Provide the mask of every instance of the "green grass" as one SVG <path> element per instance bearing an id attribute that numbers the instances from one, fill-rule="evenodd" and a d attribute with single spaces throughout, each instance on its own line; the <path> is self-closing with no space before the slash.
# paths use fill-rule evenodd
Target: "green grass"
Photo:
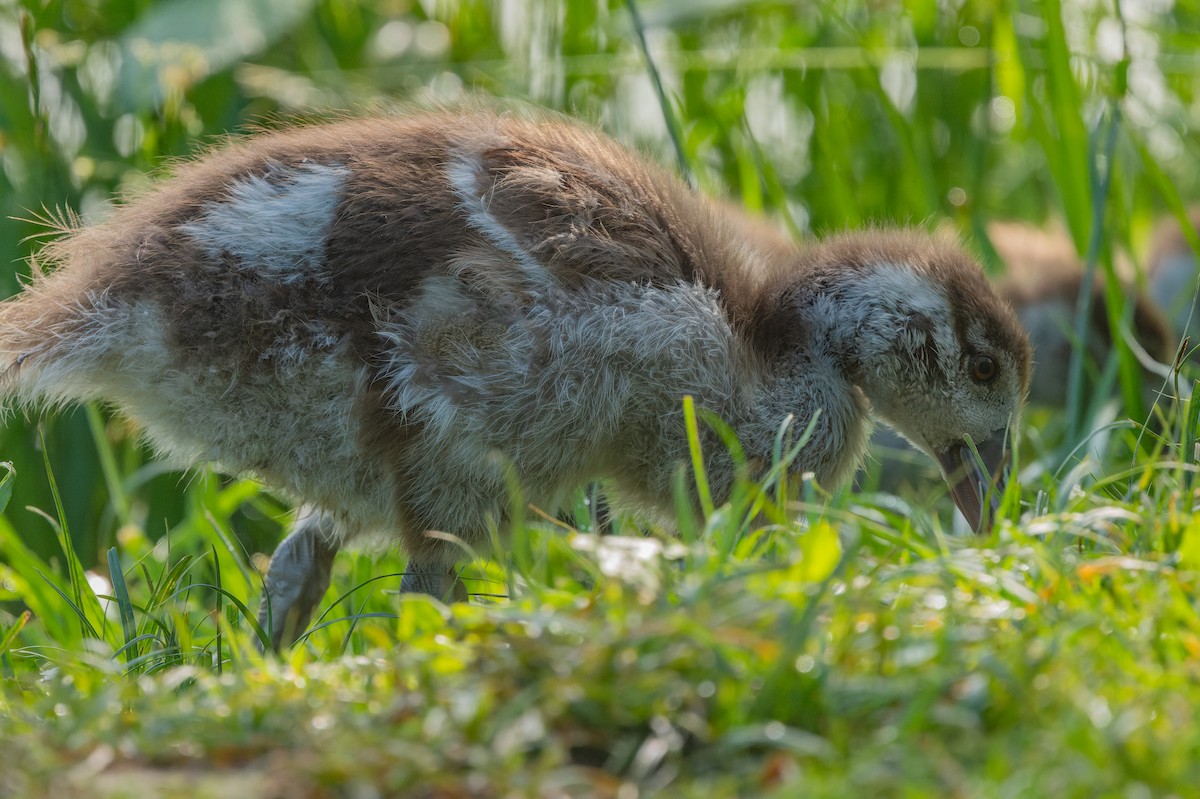
<path id="1" fill-rule="evenodd" d="M 137 441 L 136 430 L 96 408 L 9 421 L 0 440 L 0 797 L 303 796 L 1188 796 L 1200 779 L 1200 614 L 1200 519 L 1195 502 L 1198 403 L 1166 397 L 1147 410 L 1130 353 L 1122 345 L 1098 382 L 1078 383 L 1073 411 L 1026 414 L 1017 475 L 996 532 L 982 540 L 956 535 L 946 491 L 914 465 L 911 490 L 877 494 L 878 464 L 871 463 L 857 490 L 742 483 L 729 504 L 678 519 L 679 533 L 598 537 L 526 515 L 504 554 L 468 566 L 469 606 L 397 594 L 404 559 L 394 553 L 343 553 L 313 632 L 280 660 L 259 656 L 254 616 L 265 558 L 287 529 L 289 506 L 250 480 L 165 470 Z M 596 123 L 802 236 L 879 221 L 954 226 L 988 256 L 983 230 L 990 220 L 1060 221 L 1091 268 L 1106 274 L 1143 263 L 1155 221 L 1200 197 L 1199 10 L 1192 2 L 1122 20 L 1104 5 L 908 1 L 880 14 L 878 4 L 745 1 L 639 2 L 640 30 L 626 0 L 264 3 L 242 38 L 203 23 L 230 3 L 31 1 L 0 6 L 0 264 L 0 291 L 15 291 L 43 208 L 99 213 L 112 193 L 135 188 L 164 163 L 252 120 L 453 96 L 463 87 L 563 110 Z M 1198 378 L 1189 362 L 1167 390 L 1186 394 Z M 1124 293 L 1108 291 L 1108 319 L 1124 318 Z"/>

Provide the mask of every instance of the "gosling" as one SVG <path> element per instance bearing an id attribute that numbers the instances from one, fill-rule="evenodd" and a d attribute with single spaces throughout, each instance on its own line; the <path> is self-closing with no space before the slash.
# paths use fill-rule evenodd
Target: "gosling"
<path id="1" fill-rule="evenodd" d="M 1153 240 L 1148 262 L 1148 290 L 1161 307 L 1166 311 L 1177 334 L 1190 337 L 1190 344 L 1193 349 L 1200 340 L 1200 308 L 1196 308 L 1199 301 L 1197 257 L 1177 220 L 1168 217 L 1158 223 Z M 1191 208 L 1188 215 L 1188 222 L 1195 231 L 1200 232 L 1200 208 Z M 1194 353 L 1188 353 L 1189 357 L 1194 358 Z"/>
<path id="2" fill-rule="evenodd" d="M 790 468 L 831 487 L 851 475 L 863 456 L 872 410 L 938 462 L 968 523 L 978 529 L 995 505 L 1008 426 L 1017 417 L 1030 375 L 1030 346 L 1010 308 L 993 292 L 977 264 L 956 246 L 912 230 L 879 230 L 839 235 L 802 249 L 736 211 L 697 195 L 677 179 L 597 133 L 568 122 L 473 110 L 349 120 L 262 133 L 228 142 L 118 210 L 104 223 L 74 231 L 43 249 L 37 276 L 22 294 L 0 305 L 0 350 L 7 394 L 22 403 L 109 402 L 139 424 L 156 449 L 182 465 L 210 462 L 232 472 L 251 472 L 305 502 L 308 509 L 271 561 L 262 612 L 275 648 L 295 639 L 325 591 L 334 554 L 345 540 L 378 530 L 397 538 L 410 557 L 401 590 L 461 597 L 454 566 L 462 550 L 437 531 L 482 547 L 493 525 L 504 531 L 515 476 L 528 502 L 551 512 L 588 480 L 605 479 L 628 504 L 669 509 L 677 470 L 689 461 L 682 398 L 722 416 L 737 433 L 750 463 L 767 463 L 786 420 L 814 432 Z M 716 435 L 706 431 L 703 446 L 714 500 L 728 496 L 736 470 Z"/>
<path id="3" fill-rule="evenodd" d="M 1055 409 L 1065 408 L 1067 401 L 1067 374 L 1072 356 L 1076 307 L 1085 276 L 1083 266 L 1070 239 L 1064 233 L 1044 231 L 1026 224 L 1008 222 L 989 224 L 988 235 L 1006 268 L 1006 277 L 997 286 L 998 293 L 1010 302 L 1030 337 L 1037 366 L 1032 372 L 1028 400 L 1030 404 Z M 1122 293 L 1132 307 L 1128 312 L 1129 329 L 1133 340 L 1155 364 L 1171 363 L 1177 339 L 1159 304 L 1132 285 L 1122 284 Z M 1102 370 L 1116 346 L 1109 320 L 1103 279 L 1098 277 L 1092 287 L 1091 314 L 1087 322 L 1087 364 L 1092 371 Z M 1154 371 L 1146 370 L 1148 390 L 1153 383 Z"/>

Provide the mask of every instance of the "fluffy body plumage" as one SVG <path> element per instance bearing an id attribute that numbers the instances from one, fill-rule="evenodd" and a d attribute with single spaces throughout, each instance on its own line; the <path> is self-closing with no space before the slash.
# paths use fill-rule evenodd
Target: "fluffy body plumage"
<path id="1" fill-rule="evenodd" d="M 510 467 L 530 502 L 551 510 L 581 482 L 603 477 L 636 504 L 666 506 L 677 467 L 687 461 L 681 402 L 685 393 L 732 424 L 751 458 L 766 462 L 781 424 L 792 414 L 801 428 L 819 412 L 815 435 L 794 464 L 829 486 L 847 478 L 862 456 L 872 407 L 952 472 L 962 466 L 964 436 L 995 441 L 1018 410 L 1028 379 L 1029 347 L 1008 307 L 993 294 L 977 265 L 955 246 L 914 231 L 878 231 L 838 236 L 802 250 L 733 210 L 699 197 L 671 176 L 598 134 L 574 125 L 479 112 L 443 112 L 290 129 L 236 140 L 189 165 L 106 221 L 54 243 L 44 256 L 60 265 L 0 308 L 0 350 L 7 360 L 11 391 L 25 400 L 110 401 L 143 426 L 156 448 L 186 464 L 212 460 L 233 471 L 252 471 L 317 507 L 276 555 L 267 584 L 279 604 L 302 623 L 338 539 L 371 529 L 397 534 L 413 559 L 412 589 L 441 591 L 458 550 L 425 532 L 443 530 L 478 544 L 506 516 Z M 727 492 L 734 472 L 715 439 L 706 443 L 716 495 Z"/>

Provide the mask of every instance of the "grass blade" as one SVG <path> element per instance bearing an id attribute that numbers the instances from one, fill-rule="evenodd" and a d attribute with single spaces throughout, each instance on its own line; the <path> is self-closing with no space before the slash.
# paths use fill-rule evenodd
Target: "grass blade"
<path id="1" fill-rule="evenodd" d="M 1197 437 L 1200 415 L 1200 398 L 1197 394 L 1200 389 L 1200 381 L 1195 381 L 1190 395 L 1184 403 L 1184 423 L 1180 438 L 1180 451 L 1179 456 L 1184 468 L 1186 492 L 1189 496 L 1194 491 L 1197 479 L 1197 451 Z"/>
<path id="2" fill-rule="evenodd" d="M 6 657 L 11 646 L 20 632 L 28 623 L 32 617 L 32 613 L 27 610 L 21 613 L 0 639 L 0 657 Z"/>
<path id="3" fill-rule="evenodd" d="M 4 470 L 3 474 L 0 478 L 0 513 L 4 512 L 12 498 L 13 489 L 15 477 L 15 470 L 11 462 L 4 461 L 0 463 L 0 469 Z"/>
<path id="4" fill-rule="evenodd" d="M 78 604 L 64 591 L 52 582 L 48 576 L 39 570 L 38 573 L 49 587 L 65 601 L 67 606 L 79 619 L 81 632 L 84 636 L 92 639 L 99 640 L 101 636 L 89 620 L 82 607 Z"/>
<path id="5" fill-rule="evenodd" d="M 223 646 L 222 631 L 223 625 L 220 623 L 223 617 L 223 593 L 217 592 L 216 599 L 215 617 L 217 621 L 217 632 L 215 637 L 216 655 L 216 669 L 218 674 L 223 673 L 223 658 L 222 654 Z M 220 560 L 215 545 L 210 545 L 213 558 L 214 581 L 217 586 L 222 586 Z"/>
<path id="6" fill-rule="evenodd" d="M 711 516 L 714 508 L 701 448 L 694 400 L 691 395 L 686 395 L 683 399 L 684 415 L 691 462 L 695 478 L 695 483 L 699 502 L 705 517 Z"/>
<path id="7" fill-rule="evenodd" d="M 1084 273 L 1076 305 L 1071 358 L 1069 363 L 1066 410 L 1071 440 L 1078 439 L 1085 425 L 1085 415 L 1082 411 L 1084 362 L 1087 357 L 1087 341 L 1091 325 L 1091 306 L 1096 269 L 1103 244 L 1104 227 L 1103 221 L 1113 170 L 1113 158 L 1120 119 L 1118 110 L 1114 107 L 1110 114 L 1103 116 L 1097 123 L 1093 142 L 1099 142 L 1103 134 L 1103 155 L 1105 166 L 1102 175 L 1097 163 L 1101 157 L 1100 146 L 1089 145 L 1087 152 L 1092 154 L 1090 173 L 1092 208 L 1092 219 L 1085 260 Z M 1118 334 L 1112 338 L 1119 353 L 1123 345 L 1128 358 L 1128 348 Z M 1115 282 L 1110 272 L 1109 283 L 1115 291 Z"/>
<path id="8" fill-rule="evenodd" d="M 50 461 L 43 433 L 39 428 L 39 438 L 41 445 L 43 461 L 57 516 L 56 520 L 52 517 L 48 517 L 66 559 L 67 573 L 73 598 L 72 606 L 86 626 L 80 630 L 94 638 L 102 637 L 96 632 L 96 628 L 89 620 L 89 610 L 92 618 L 104 620 L 103 614 L 95 595 L 87 581 L 85 573 L 74 546 L 73 540 L 67 525 L 67 519 L 59 488 Z"/>
<path id="9" fill-rule="evenodd" d="M 110 577 L 121 619 L 124 645 L 121 650 L 125 652 L 126 662 L 137 654 L 130 650 L 130 643 L 136 636 L 136 623 L 123 571 L 120 564 L 116 548 L 109 548 L 107 555 Z"/>
<path id="10" fill-rule="evenodd" d="M 667 95 L 658 69 L 651 55 L 645 35 L 644 24 L 637 6 L 636 0 L 626 0 L 635 32 L 657 95 L 667 128 L 677 157 L 680 171 L 686 180 L 694 189 L 698 184 L 683 144 L 680 123 Z"/>
<path id="11" fill-rule="evenodd" d="M 106 425 L 103 417 L 95 403 L 88 403 L 85 408 L 89 428 L 93 438 L 108 496 L 113 506 L 120 524 L 125 525 L 131 522 L 130 510 L 131 506 L 130 500 L 122 484 L 113 449 L 106 435 Z"/>

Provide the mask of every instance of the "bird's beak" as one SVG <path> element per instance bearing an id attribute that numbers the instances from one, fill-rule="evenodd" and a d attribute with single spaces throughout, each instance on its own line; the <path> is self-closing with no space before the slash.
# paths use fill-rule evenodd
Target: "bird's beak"
<path id="1" fill-rule="evenodd" d="M 958 442 L 937 455 L 937 459 L 948 484 L 955 503 L 975 532 L 986 533 L 994 520 L 1005 488 L 1005 469 L 1007 458 L 1007 429 L 1001 429 L 975 445 L 976 455 L 967 441 Z"/>

